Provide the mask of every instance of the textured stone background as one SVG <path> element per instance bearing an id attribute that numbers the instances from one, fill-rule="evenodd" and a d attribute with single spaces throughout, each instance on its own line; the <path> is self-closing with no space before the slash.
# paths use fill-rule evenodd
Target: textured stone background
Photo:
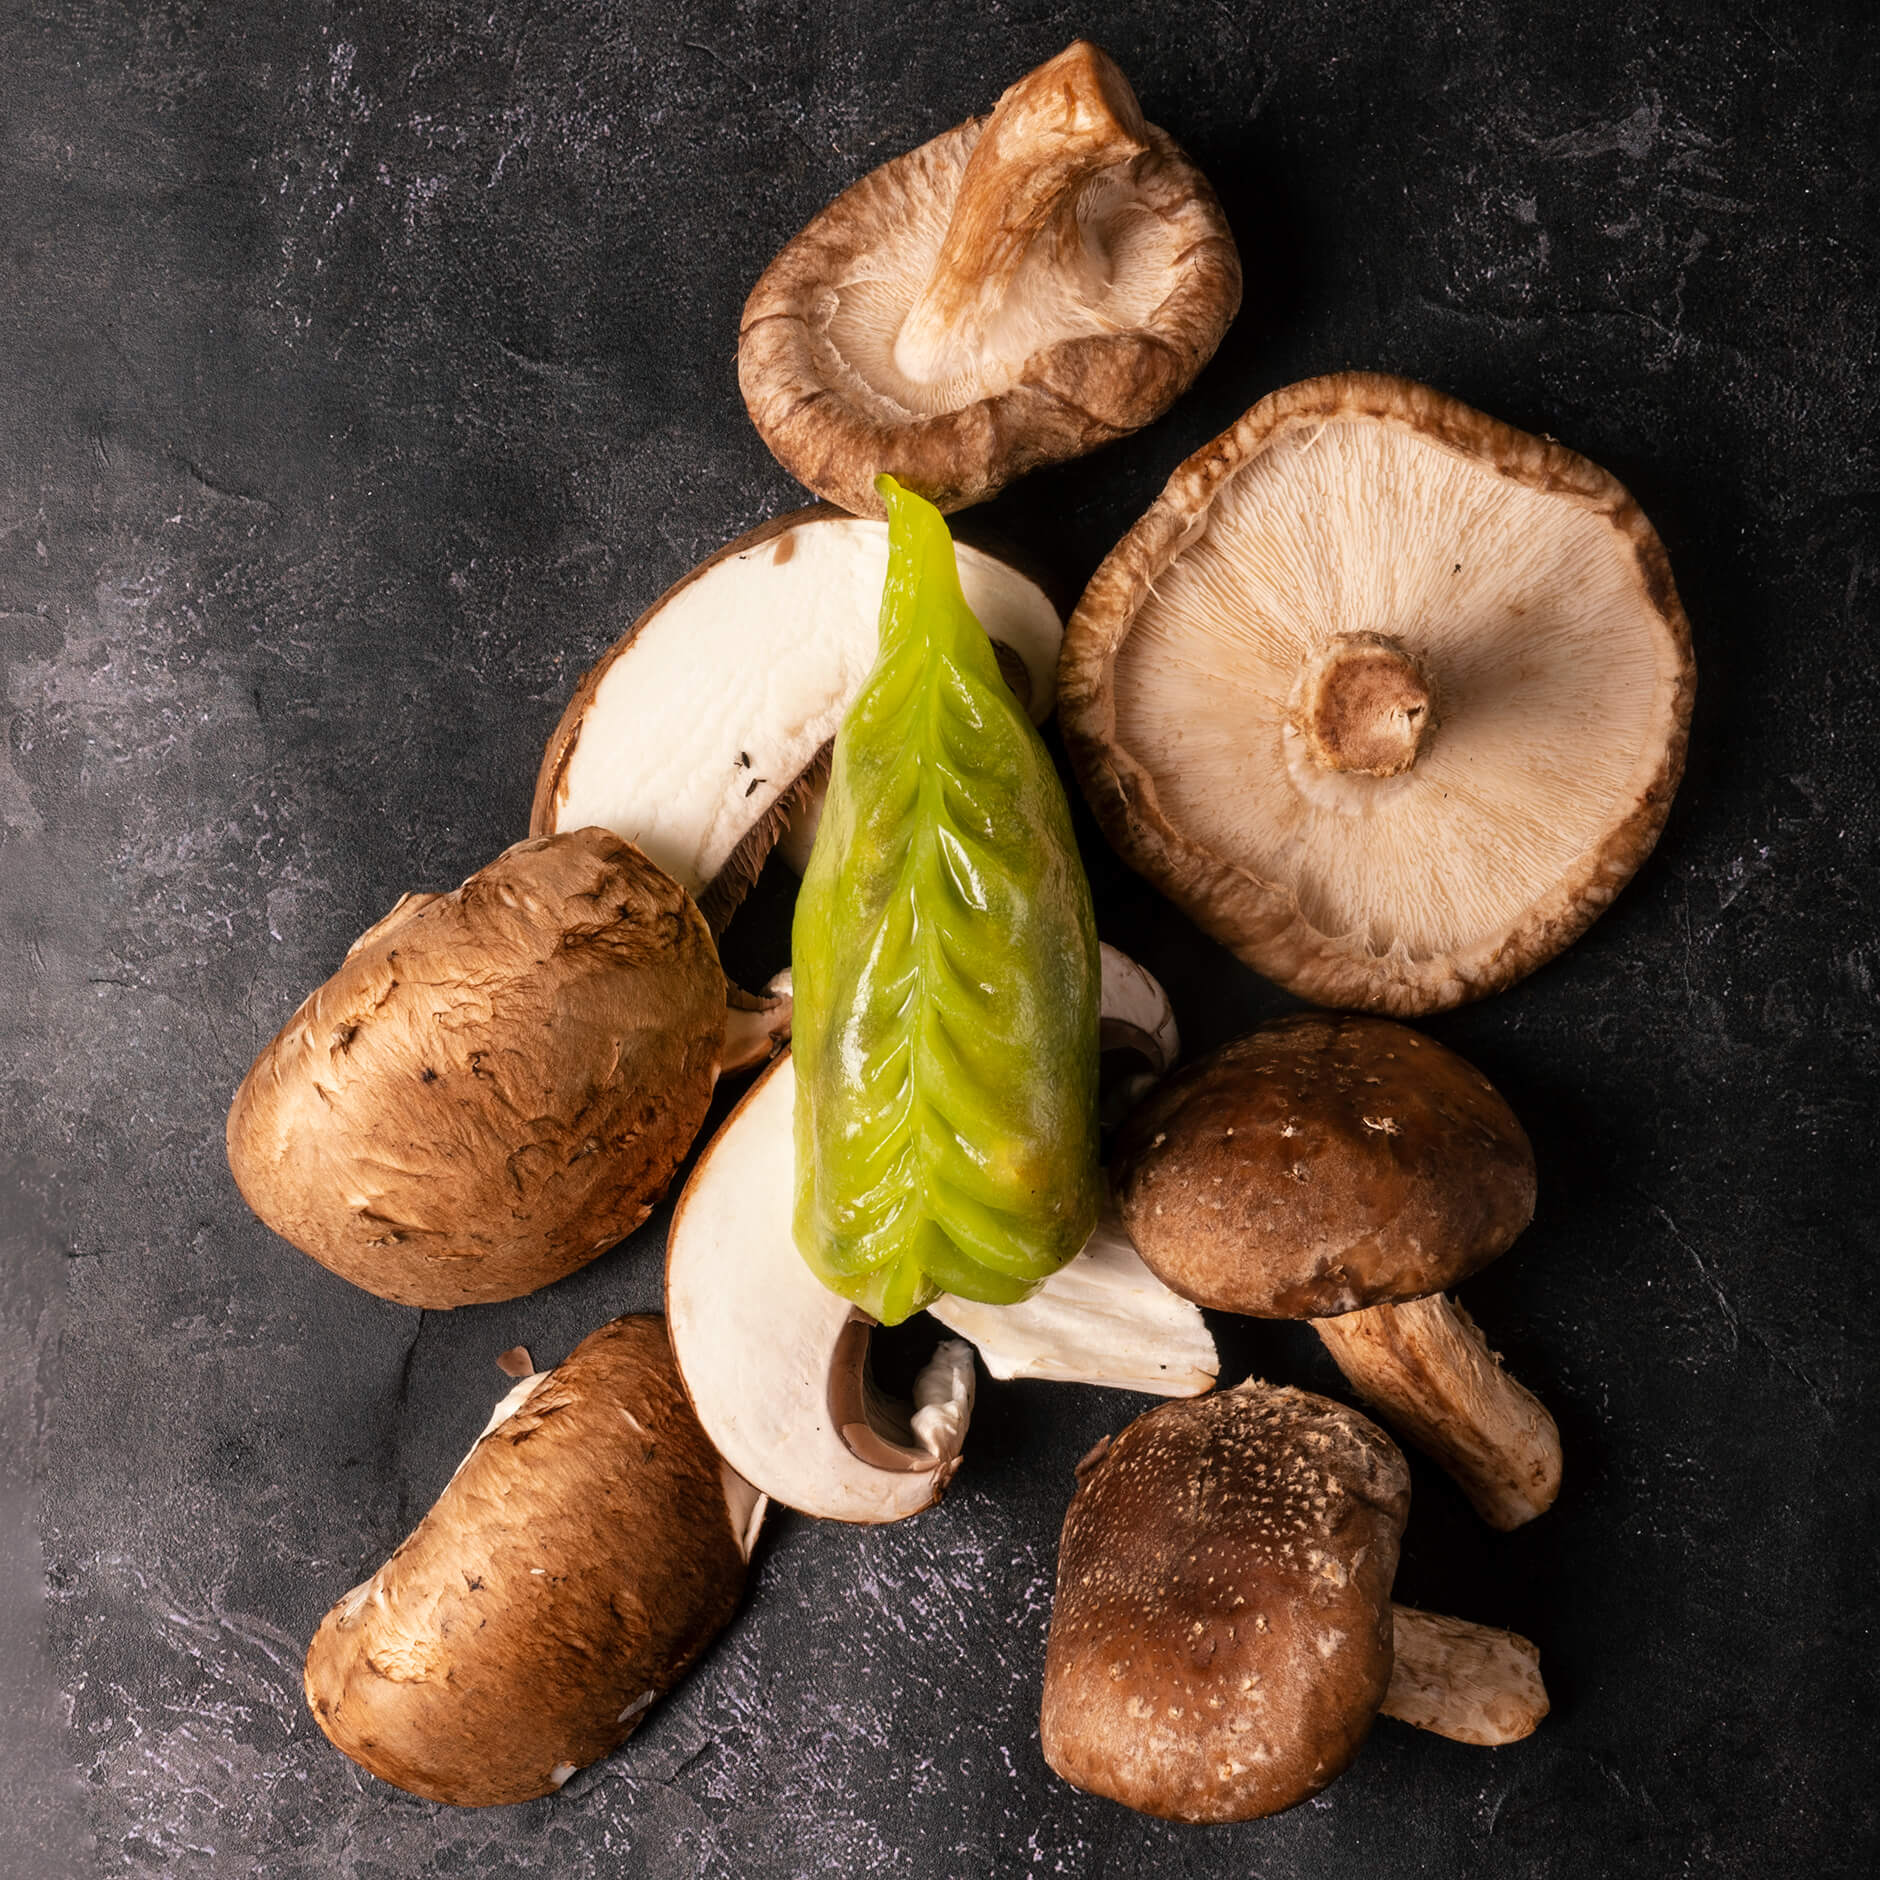
<path id="1" fill-rule="evenodd" d="M 1875 40 L 1865 7 L 1418 0 L 1368 5 L 521 5 L 0 0 L 0 624 L 7 738 L 0 748 L 0 1181 L 4 1181 L 4 1813 L 8 1873 L 165 1876 L 696 1875 L 1835 1875 L 1873 1872 L 1875 1732 L 1876 849 Z M 1514 992 L 1430 1025 L 1497 1079 L 1534 1132 L 1544 1188 L 1536 1227 L 1468 1303 L 1559 1414 L 1570 1452 L 1566 1494 L 1534 1529 L 1493 1538 L 1420 1466 L 1406 1594 L 1527 1631 L 1543 1648 L 1557 1711 L 1528 1745 L 1485 1754 L 1382 1725 L 1355 1771 L 1309 1808 L 1240 1830 L 1177 1831 L 1069 1792 L 1043 1768 L 1034 1723 L 1056 1531 L 1077 1455 L 1141 1406 L 1097 1392 L 988 1387 L 958 1490 L 939 1512 L 886 1533 L 777 1520 L 746 1617 L 623 1754 L 550 1802 L 476 1815 L 435 1809 L 364 1778 L 320 1739 L 299 1699 L 299 1657 L 318 1615 L 407 1531 L 504 1387 L 491 1359 L 519 1340 L 551 1362 L 607 1315 L 656 1302 L 663 1219 L 573 1280 L 517 1305 L 423 1316 L 352 1291 L 255 1225 L 226 1178 L 220 1123 L 251 1054 L 402 889 L 448 886 L 522 831 L 537 753 L 576 675 L 645 601 L 721 541 L 800 499 L 743 419 L 732 363 L 741 297 L 782 238 L 869 166 L 962 118 L 1080 30 L 1103 39 L 1221 188 L 1248 263 L 1248 308 L 1191 397 L 1135 442 L 1011 491 L 1001 516 L 1076 583 L 1187 453 L 1268 388 L 1337 365 L 1404 370 L 1585 451 L 1627 480 L 1663 531 L 1696 629 L 1702 675 L 1691 769 L 1656 858 L 1580 947 Z M 1284 1004 L 1114 864 L 1084 825 L 1105 930 L 1161 971 L 1197 1048 Z M 1286 1328 L 1221 1327 L 1230 1368 L 1325 1384 L 1325 1363 Z M 739 940 L 755 962 L 785 929 L 779 889 Z"/>

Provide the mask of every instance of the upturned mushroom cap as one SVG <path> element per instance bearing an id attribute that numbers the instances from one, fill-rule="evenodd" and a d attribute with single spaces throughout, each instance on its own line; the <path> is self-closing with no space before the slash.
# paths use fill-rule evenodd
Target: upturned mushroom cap
<path id="1" fill-rule="evenodd" d="M 1145 122 L 1125 76 L 1098 48 L 1080 41 L 1010 87 L 988 118 L 971 120 L 871 172 L 822 211 L 769 265 L 743 310 L 739 379 L 753 422 L 779 460 L 810 489 L 858 514 L 882 514 L 872 478 L 884 470 L 946 511 L 982 501 L 1026 470 L 1079 455 L 1144 425 L 1172 404 L 1212 354 L 1239 304 L 1241 275 L 1233 240 L 1209 184 L 1163 131 Z"/>
<path id="2" fill-rule="evenodd" d="M 304 1690 L 318 1725 L 339 1749 L 379 1778 L 429 1799 L 472 1807 L 552 1794 L 576 1771 L 618 1747 L 732 1616 L 742 1595 L 754 1498 L 721 1465 L 686 1402 L 659 1318 L 629 1316 L 592 1333 L 556 1371 L 520 1384 L 420 1524 L 373 1577 L 344 1596 L 323 1619 L 307 1655 Z"/>
<path id="3" fill-rule="evenodd" d="M 1390 1682 L 1394 1649 L 1390 1591 L 1411 1490 L 1404 1460 L 1386 1436 L 1358 1413 L 1307 1393 L 1250 1382 L 1211 1397 L 1170 1403 L 1145 1413 L 1086 1463 L 1063 1527 L 1044 1682 L 1040 1732 L 1046 1761 L 1071 1784 L 1151 1815 L 1191 1822 L 1232 1822 L 1275 1813 L 1314 1795 L 1347 1767 L 1366 1737 Z"/>
<path id="4" fill-rule="evenodd" d="M 1174 1290 L 1205 1306 L 1262 1317 L 1298 1318 L 1347 1313 L 1447 1290 L 1503 1252 L 1532 1218 L 1537 1187 L 1531 1147 L 1517 1119 L 1484 1076 L 1444 1046 L 1390 1021 L 1361 1016 L 1305 1014 L 1276 1021 L 1221 1049 L 1164 1083 L 1126 1120 L 1111 1170 L 1123 1223 L 1147 1265 Z"/>
<path id="5" fill-rule="evenodd" d="M 875 659 L 887 554 L 886 526 L 820 504 L 773 519 L 710 556 L 652 603 L 581 680 L 545 749 L 530 816 L 534 836 L 598 824 L 633 843 L 697 899 L 714 932 L 721 932 L 775 844 L 782 842 L 793 867 L 806 861 L 828 773 L 830 741 Z M 1051 712 L 1062 627 L 1057 608 L 1040 582 L 988 545 L 955 544 L 962 592 L 998 652 L 1001 671 L 1036 723 Z"/>
<path id="6" fill-rule="evenodd" d="M 725 982 L 707 926 L 683 889 L 627 843 L 599 828 L 516 844 L 449 894 L 409 895 L 355 943 L 338 971 L 304 1003 L 257 1059 L 235 1097 L 226 1126 L 230 1168 L 247 1203 L 269 1227 L 346 1279 L 400 1304 L 436 1308 L 511 1299 L 562 1277 L 624 1238 L 645 1218 L 698 1133 L 710 1102 L 726 1024 Z"/>
<path id="7" fill-rule="evenodd" d="M 1408 1016 L 1499 990 L 1565 948 L 1607 906 L 1655 844 L 1683 767 L 1695 682 L 1689 629 L 1660 540 L 1621 484 L 1586 459 L 1402 379 L 1348 372 L 1276 391 L 1178 469 L 1155 504 L 1098 570 L 1067 628 L 1060 674 L 1060 717 L 1078 778 L 1107 836 L 1125 859 L 1248 963 L 1304 998 Z"/>

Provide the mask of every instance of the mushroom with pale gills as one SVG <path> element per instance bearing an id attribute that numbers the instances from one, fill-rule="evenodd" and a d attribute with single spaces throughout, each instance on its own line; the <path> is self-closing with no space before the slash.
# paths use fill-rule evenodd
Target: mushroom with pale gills
<path id="1" fill-rule="evenodd" d="M 1389 1598 L 1410 1498 L 1409 1474 L 1395 1445 L 1359 1413 L 1319 1397 L 1250 1380 L 1225 1393 L 1156 1407 L 1085 1457 L 1062 1532 L 1041 1706 L 1041 1740 L 1047 1763 L 1072 1785 L 1158 1817 L 1192 1823 L 1238 1822 L 1277 1813 L 1314 1795 L 1347 1769 L 1380 1713 L 1473 1745 L 1502 1745 L 1529 1735 L 1549 1708 L 1534 1646 L 1517 1635 L 1392 1604 Z"/>
<path id="2" fill-rule="evenodd" d="M 1306 1000 L 1409 1017 L 1502 989 L 1564 949 L 1603 911 L 1655 845 L 1682 771 L 1696 683 L 1690 633 L 1661 542 L 1634 501 L 1611 475 L 1557 443 L 1518 432 L 1419 384 L 1345 372 L 1276 391 L 1175 471 L 1161 496 L 1097 571 L 1066 629 L 1058 711 L 1075 772 L 1105 834 L 1125 859 L 1247 963 Z"/>
<path id="3" fill-rule="evenodd" d="M 1502 1369 L 1471 1321 L 1442 1294 L 1501 1254 L 1530 1222 L 1537 1192 L 1532 1148 L 1512 1111 L 1479 1071 L 1434 1041 L 1386 1019 L 1306 1013 L 1271 1022 L 1158 1086 L 1121 1129 L 1110 1169 L 1123 1224 L 1146 1264 L 1174 1290 L 1204 1306 L 1264 1318 L 1308 1319 L 1356 1389 L 1384 1419 L 1446 1468 L 1490 1526 L 1510 1530 L 1544 1511 L 1557 1495 L 1562 1465 L 1557 1427 L 1541 1403 Z"/>
<path id="4" fill-rule="evenodd" d="M 554 1793 L 579 1769 L 618 1748 L 736 1612 L 764 1500 L 713 1452 L 688 1405 L 659 1319 L 621 1317 L 590 1336 L 552 1373 L 525 1375 L 508 1394 L 425 1518 L 370 1579 L 344 1596 L 323 1618 L 307 1654 L 304 1690 L 316 1721 L 334 1745 L 375 1776 L 425 1798 L 467 1807 L 509 1803 Z"/>
<path id="5" fill-rule="evenodd" d="M 739 383 L 754 424 L 780 462 L 816 493 L 860 515 L 883 513 L 872 479 L 884 470 L 946 511 L 981 502 L 1024 471 L 1080 455 L 1151 422 L 1183 392 L 1213 353 L 1239 305 L 1242 275 L 1231 234 L 1209 184 L 1165 132 L 1145 122 L 1126 77 L 1103 51 L 1081 40 L 1008 88 L 988 118 L 973 119 L 874 170 L 818 214 L 770 263 L 745 305 L 739 342 Z"/>
<path id="6" fill-rule="evenodd" d="M 887 526 L 816 505 L 777 518 L 718 550 L 651 604 L 580 682 L 545 750 L 531 812 L 532 835 L 599 825 L 632 842 L 695 897 L 715 935 L 721 933 L 774 845 L 800 873 L 813 837 L 836 728 L 875 660 L 887 557 Z M 961 543 L 956 557 L 964 597 L 995 643 L 1001 671 L 1036 723 L 1050 716 L 1062 627 L 1057 609 L 1041 584 L 993 549 Z"/>
<path id="7" fill-rule="evenodd" d="M 778 1502 L 815 1516 L 866 1523 L 902 1520 L 934 1504 L 957 1469 L 974 1398 L 971 1350 L 963 1340 L 946 1340 L 916 1381 L 913 1405 L 892 1403 L 875 1390 L 866 1368 L 871 1320 L 815 1278 L 793 1241 L 795 1067 L 787 1054 L 763 1073 L 705 1149 L 681 1194 L 668 1236 L 666 1303 L 675 1356 L 706 1434 L 739 1473 Z M 1111 1224 L 1101 1224 L 1086 1249 L 1018 1305 L 992 1307 L 942 1296 L 929 1311 L 979 1346 L 994 1377 L 1043 1377 L 1166 1394 L 1211 1389 L 1219 1364 L 1198 1309 L 1161 1286 Z M 1175 1047 L 1174 1025 L 1154 979 L 1112 949 L 1103 948 L 1104 1011 L 1129 1020 L 1116 1051 L 1144 1052 L 1151 1073 L 1166 1071 Z"/>

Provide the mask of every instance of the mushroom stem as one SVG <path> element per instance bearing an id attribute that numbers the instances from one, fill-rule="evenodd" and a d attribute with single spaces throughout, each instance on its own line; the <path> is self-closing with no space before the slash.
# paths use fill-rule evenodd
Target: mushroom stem
<path id="1" fill-rule="evenodd" d="M 967 164 L 936 264 L 895 339 L 896 369 L 916 382 L 944 381 L 970 366 L 1003 308 L 1011 282 L 1041 233 L 1055 224 L 1063 263 L 1077 259 L 1074 244 L 1082 244 L 1075 215 L 1080 187 L 1093 173 L 1140 155 L 1148 148 L 1142 114 L 1127 79 L 1107 54 L 1081 40 L 1007 89 L 993 110 Z"/>
<path id="2" fill-rule="evenodd" d="M 1393 1603 L 1394 1665 L 1380 1713 L 1462 1743 L 1492 1748 L 1530 1735 L 1551 1707 L 1540 1672 L 1538 1648 L 1518 1634 Z"/>
<path id="3" fill-rule="evenodd" d="M 1433 695 L 1428 677 L 1416 659 L 1396 641 L 1379 634 L 1364 632 L 1341 635 L 1314 654 L 1301 673 L 1292 719 L 1314 761 L 1323 768 L 1383 778 L 1401 774 L 1413 765 L 1435 720 Z"/>
<path id="4" fill-rule="evenodd" d="M 1548 1509 L 1558 1493 L 1562 1465 L 1558 1429 L 1551 1415 L 1533 1394 L 1507 1374 L 1468 1314 L 1440 1293 L 1400 1305 L 1387 1304 L 1312 1322 L 1324 1344 L 1360 1397 L 1388 1423 L 1450 1472 L 1482 1518 L 1496 1529 L 1511 1530 Z"/>
<path id="5" fill-rule="evenodd" d="M 721 1076 L 756 1068 L 770 1061 L 789 1042 L 793 1017 L 793 992 L 790 972 L 786 969 L 770 979 L 762 995 L 753 995 L 734 985 L 728 985 L 725 1031 L 719 1072 Z"/>

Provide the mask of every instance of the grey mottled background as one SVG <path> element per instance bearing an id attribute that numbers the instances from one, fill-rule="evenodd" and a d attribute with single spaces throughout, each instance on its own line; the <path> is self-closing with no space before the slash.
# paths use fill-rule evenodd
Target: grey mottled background
<path id="1" fill-rule="evenodd" d="M 0 1205 L 5 1208 L 0 1869 L 43 1876 L 821 1875 L 1851 1876 L 1875 1865 L 1876 1075 L 1876 42 L 1867 7 L 1430 0 L 1360 5 L 492 5 L 0 0 Z M 867 167 L 964 117 L 1080 30 L 1103 39 L 1221 188 L 1247 259 L 1248 308 L 1195 392 L 1147 435 L 1010 492 L 1000 515 L 1075 584 L 1184 456 L 1267 388 L 1336 365 L 1404 370 L 1585 451 L 1627 479 L 1663 531 L 1695 626 L 1702 674 L 1691 770 L 1657 855 L 1586 942 L 1514 992 L 1431 1025 L 1501 1082 L 1537 1139 L 1544 1191 L 1536 1228 L 1468 1302 L 1561 1415 L 1569 1485 L 1555 1512 L 1515 1537 L 1488 1536 L 1424 1469 L 1402 1584 L 1410 1597 L 1523 1629 L 1542 1645 L 1558 1709 L 1530 1744 L 1486 1754 L 1381 1725 L 1356 1770 L 1310 1807 L 1242 1830 L 1178 1831 L 1068 1791 L 1041 1764 L 1034 1715 L 1057 1527 L 1079 1453 L 1140 1406 L 1101 1393 L 989 1387 L 956 1492 L 940 1511 L 886 1533 L 777 1521 L 746 1617 L 623 1754 L 554 1801 L 477 1815 L 440 1810 L 372 1782 L 326 1746 L 300 1703 L 299 1657 L 320 1612 L 389 1550 L 435 1493 L 502 1386 L 493 1355 L 520 1340 L 549 1362 L 609 1314 L 656 1301 L 663 1219 L 573 1280 L 513 1306 L 420 1316 L 350 1290 L 251 1222 L 223 1168 L 221 1116 L 252 1053 L 402 889 L 448 886 L 522 831 L 537 753 L 576 675 L 638 608 L 709 549 L 800 497 L 744 421 L 732 368 L 740 301 L 779 241 Z M 1106 931 L 1163 972 L 1196 1047 L 1283 1003 L 1124 875 L 1084 825 Z M 1223 1325 L 1231 1368 L 1326 1383 L 1309 1338 Z M 788 898 L 776 887 L 740 931 L 746 964 L 775 953 Z"/>

